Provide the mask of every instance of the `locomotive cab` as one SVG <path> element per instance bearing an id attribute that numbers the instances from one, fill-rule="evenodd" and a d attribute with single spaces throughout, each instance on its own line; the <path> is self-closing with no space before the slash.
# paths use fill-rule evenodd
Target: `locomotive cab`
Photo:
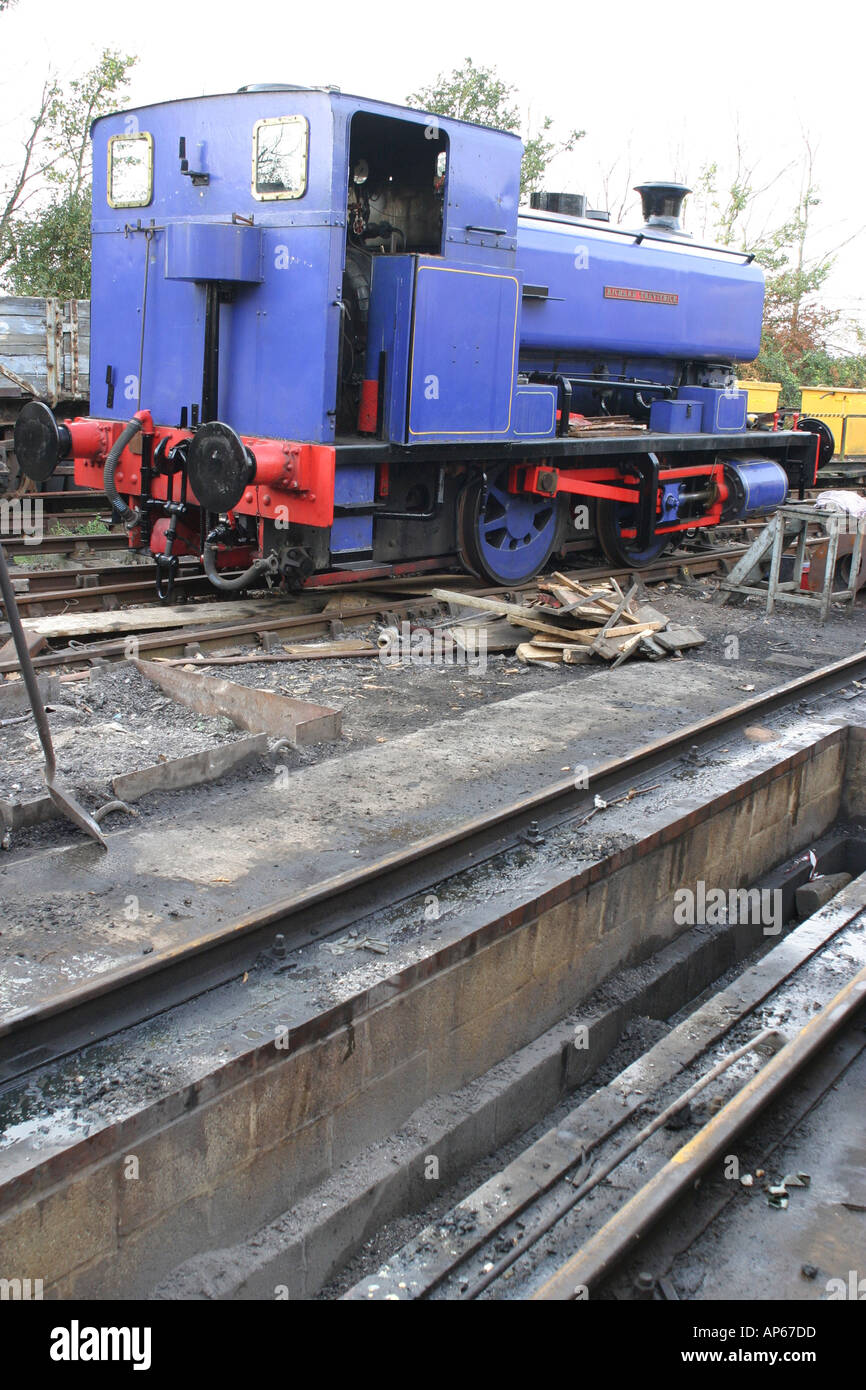
<path id="1" fill-rule="evenodd" d="M 343 319 L 340 355 L 337 427 L 340 434 L 363 432 L 371 417 L 369 395 L 362 414 L 361 410 L 373 265 L 377 257 L 410 253 L 441 255 L 444 230 L 443 202 L 448 144 L 446 133 L 436 124 L 423 125 L 360 111 L 352 117 L 349 128 L 348 183 L 346 205 L 346 257 L 342 291 Z"/>

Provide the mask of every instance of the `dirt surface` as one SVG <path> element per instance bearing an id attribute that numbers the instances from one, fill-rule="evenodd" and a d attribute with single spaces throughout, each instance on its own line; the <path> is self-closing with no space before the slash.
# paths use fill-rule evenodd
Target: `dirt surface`
<path id="1" fill-rule="evenodd" d="M 598 765 L 862 647 L 866 633 L 862 596 L 853 617 L 835 612 L 823 630 L 801 611 L 768 618 L 756 604 L 736 600 L 721 608 L 712 602 L 714 583 L 655 584 L 649 596 L 673 620 L 699 627 L 708 641 L 680 659 L 550 669 L 524 665 L 511 655 L 490 655 L 485 668 L 436 664 L 387 666 L 375 658 L 208 667 L 210 673 L 343 710 L 343 735 L 337 742 L 272 754 L 211 785 L 142 798 L 133 821 L 115 812 L 104 823 L 113 847 L 107 856 L 83 842 L 79 832 L 58 820 L 8 835 L 0 862 L 4 946 L 20 954 L 14 998 L 31 984 L 80 978 L 141 951 L 171 947 L 279 897 L 300 890 L 557 781 L 571 769 Z M 179 706 L 129 667 L 103 669 L 95 679 L 61 687 L 68 710 L 52 714 L 61 769 L 92 808 L 107 799 L 110 775 L 243 736 L 228 719 L 207 719 Z M 1 730 L 0 787 L 16 796 L 39 787 L 32 721 Z M 713 795 L 721 770 L 710 763 L 685 769 L 668 790 L 673 797 Z M 608 815 L 586 826 L 582 854 L 610 854 L 622 832 Z M 141 912 L 134 926 L 125 917 L 125 893 L 138 894 Z M 374 637 L 378 628 L 368 624 L 360 635 Z"/>

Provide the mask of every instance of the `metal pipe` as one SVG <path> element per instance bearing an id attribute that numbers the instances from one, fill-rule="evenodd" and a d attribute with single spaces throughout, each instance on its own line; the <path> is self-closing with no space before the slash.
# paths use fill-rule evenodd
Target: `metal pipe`
<path id="1" fill-rule="evenodd" d="M 205 307 L 202 382 L 201 417 L 203 423 L 214 421 L 218 418 L 219 400 L 220 308 L 219 286 L 218 282 L 207 282 L 205 289 Z"/>
<path id="2" fill-rule="evenodd" d="M 202 552 L 203 566 L 208 579 L 216 588 L 228 592 L 237 592 L 248 587 L 258 578 L 267 572 L 276 573 L 277 567 L 276 558 L 272 555 L 256 561 L 245 572 L 231 578 L 226 578 L 219 573 L 216 564 L 217 543 L 210 535 L 207 539 Z"/>
<path id="3" fill-rule="evenodd" d="M 137 417 L 133 417 L 125 427 L 109 451 L 104 468 L 103 482 L 104 490 L 115 511 L 118 513 L 127 529 L 131 529 L 141 522 L 141 512 L 136 508 L 131 508 L 119 494 L 114 481 L 116 469 L 123 451 L 131 441 L 143 429 L 143 421 Z"/>
<path id="4" fill-rule="evenodd" d="M 670 1161 L 532 1296 L 535 1301 L 569 1301 L 597 1284 L 638 1243 L 671 1204 L 680 1198 L 718 1155 L 725 1152 L 729 1144 L 791 1081 L 866 1001 L 866 966 L 851 979 L 848 984 L 709 1121 Z"/>

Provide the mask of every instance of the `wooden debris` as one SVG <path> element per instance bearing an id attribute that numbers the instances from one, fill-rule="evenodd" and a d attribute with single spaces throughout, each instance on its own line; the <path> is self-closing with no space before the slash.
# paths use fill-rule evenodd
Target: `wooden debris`
<path id="1" fill-rule="evenodd" d="M 48 646 L 47 638 L 39 633 L 25 632 L 25 638 L 29 654 L 33 656 L 44 650 Z M 6 661 L 17 660 L 17 652 L 14 641 L 11 637 L 0 648 L 0 661 Z"/>
<path id="2" fill-rule="evenodd" d="M 561 663 L 563 659 L 561 651 L 557 649 L 537 647 L 532 641 L 520 644 L 517 648 L 516 654 L 520 660 L 528 664 L 536 664 L 548 666 L 554 666 Z"/>
<path id="3" fill-rule="evenodd" d="M 446 590 L 433 590 L 431 598 L 450 605 L 452 610 L 469 609 L 475 617 L 461 619 L 464 624 L 472 623 L 475 637 L 489 624 L 490 631 L 507 627 L 511 634 L 527 630 L 531 639 L 517 642 L 516 653 L 521 661 L 548 666 L 585 664 L 597 656 L 615 667 L 638 654 L 655 661 L 700 644 L 705 639 L 696 629 L 670 625 L 666 614 L 648 604 L 637 603 L 638 583 L 633 583 L 626 593 L 612 577 L 589 587 L 558 571 L 539 583 L 539 602 L 524 605 L 497 598 L 488 598 Z"/>
<path id="4" fill-rule="evenodd" d="M 450 636 L 457 647 L 472 654 L 480 652 L 482 640 L 487 653 L 514 652 L 525 638 L 525 629 L 512 625 L 507 619 L 481 618 L 476 619 L 464 619 L 462 623 L 444 629 Z"/>
<path id="5" fill-rule="evenodd" d="M 706 641 L 705 637 L 695 629 L 690 627 L 669 625 L 658 637 L 658 642 L 667 652 L 677 652 L 701 645 Z"/>

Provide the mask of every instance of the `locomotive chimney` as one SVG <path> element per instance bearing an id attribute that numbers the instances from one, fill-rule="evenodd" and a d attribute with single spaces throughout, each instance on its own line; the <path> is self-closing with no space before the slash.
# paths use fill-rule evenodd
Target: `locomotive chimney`
<path id="1" fill-rule="evenodd" d="M 634 187 L 641 197 L 645 231 L 650 229 L 682 236 L 690 235 L 681 226 L 680 215 L 684 199 L 693 190 L 682 184 L 655 180 Z"/>

